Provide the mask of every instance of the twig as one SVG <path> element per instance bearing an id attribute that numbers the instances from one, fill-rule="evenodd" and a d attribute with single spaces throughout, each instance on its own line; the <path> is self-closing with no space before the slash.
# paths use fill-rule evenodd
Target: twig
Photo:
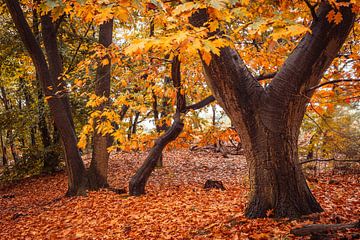
<path id="1" fill-rule="evenodd" d="M 86 32 L 85 32 L 83 37 L 82 38 L 82 39 L 79 43 L 71 60 L 69 66 L 67 70 L 66 70 L 64 75 L 67 74 L 68 74 L 74 69 L 74 65 L 73 65 L 76 59 L 78 53 L 83 43 L 83 40 L 87 35 L 91 28 L 92 24 L 92 22 L 91 22 L 86 30 Z"/>
<path id="2" fill-rule="evenodd" d="M 307 88 L 307 92 L 311 91 L 326 85 L 339 83 L 340 82 L 356 82 L 360 81 L 360 79 L 337 79 L 339 80 L 334 80 L 323 83 L 315 86 L 308 89 Z"/>

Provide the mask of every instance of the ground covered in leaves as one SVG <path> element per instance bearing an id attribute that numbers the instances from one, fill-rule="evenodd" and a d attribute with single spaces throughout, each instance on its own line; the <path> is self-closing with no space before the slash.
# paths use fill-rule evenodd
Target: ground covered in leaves
<path id="1" fill-rule="evenodd" d="M 247 171 L 244 156 L 230 156 L 226 159 L 220 154 L 199 151 L 178 150 L 164 153 L 164 167 L 155 171 L 150 180 L 145 197 L 131 197 L 126 194 L 117 194 L 111 191 L 90 192 L 87 197 L 66 198 L 66 177 L 64 173 L 27 179 L 0 191 L 0 239 L 291 239 L 295 237 L 289 233 L 291 229 L 308 223 L 342 223 L 358 221 L 360 217 L 360 181 L 358 175 L 324 173 L 310 177 L 309 185 L 326 212 L 299 220 L 281 219 L 282 220 L 268 219 L 247 220 L 243 215 L 248 189 Z M 112 155 L 110 165 L 110 185 L 115 188 L 127 188 L 128 180 L 147 155 L 137 154 L 118 153 Z M 209 179 L 223 181 L 226 190 L 203 190 L 203 184 Z M 333 238 L 354 239 L 359 237 L 354 229 L 335 233 L 329 236 Z"/>

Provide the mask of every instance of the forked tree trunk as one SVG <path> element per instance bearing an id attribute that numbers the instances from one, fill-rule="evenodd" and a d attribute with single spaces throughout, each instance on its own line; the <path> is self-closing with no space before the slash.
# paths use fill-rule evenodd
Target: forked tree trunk
<path id="1" fill-rule="evenodd" d="M 66 195 L 70 196 L 86 194 L 87 182 L 85 168 L 77 147 L 77 139 L 72 118 L 70 112 L 66 93 L 62 91 L 58 92 L 61 88 L 58 83 L 59 71 L 60 67 L 59 62 L 59 54 L 55 52 L 56 42 L 45 43 L 46 51 L 48 55 L 49 65 L 46 60 L 45 56 L 30 27 L 25 18 L 18 0 L 4 0 L 20 36 L 34 64 L 39 77 L 40 82 L 45 95 L 48 99 L 50 110 L 56 125 L 59 130 L 64 148 L 67 174 L 68 174 L 68 190 Z M 57 41 L 53 30 L 55 26 L 48 18 L 49 14 L 42 17 L 43 29 L 43 36 L 53 41 Z"/>
<path id="2" fill-rule="evenodd" d="M 283 66 L 266 89 L 259 84 L 249 71 L 237 52 L 229 47 L 222 48 L 219 56 L 213 55 L 209 65 L 203 62 L 207 81 L 215 97 L 231 119 L 243 143 L 249 169 L 250 183 L 250 194 L 249 203 L 246 209 L 246 216 L 251 218 L 264 217 L 271 213 L 275 217 L 295 217 L 321 211 L 322 209 L 313 196 L 308 187 L 299 165 L 297 144 L 300 126 L 309 100 L 313 94 L 313 90 L 307 90 L 319 84 L 323 74 L 337 54 L 349 33 L 353 25 L 355 17 L 349 7 L 340 7 L 343 19 L 340 24 L 329 23 L 326 16 L 333 9 L 325 0 L 319 6 L 318 16 L 311 26 L 312 33 L 306 34 L 298 46 L 290 55 Z M 206 23 L 209 17 L 206 10 L 202 9 L 191 16 L 189 20 L 195 26 L 199 27 Z"/>
<path id="3" fill-rule="evenodd" d="M 107 175 L 108 171 L 109 151 L 108 153 L 107 149 L 111 144 L 111 138 L 107 133 L 104 137 L 102 133 L 99 133 L 95 130 L 93 141 L 93 152 L 90 167 L 88 172 L 89 186 L 90 189 L 95 190 L 106 187 L 108 187 Z M 103 65 L 99 62 L 97 70 L 96 80 L 95 85 L 95 94 L 100 97 L 104 96 L 109 99 L 110 93 L 111 65 L 111 60 L 109 56 L 105 56 L 104 59 L 108 59 L 109 63 L 107 65 Z M 99 32 L 99 43 L 105 47 L 109 47 L 112 42 L 113 20 L 110 20 L 102 24 L 101 24 Z M 108 104 L 106 102 L 99 106 L 97 110 L 103 111 Z"/>

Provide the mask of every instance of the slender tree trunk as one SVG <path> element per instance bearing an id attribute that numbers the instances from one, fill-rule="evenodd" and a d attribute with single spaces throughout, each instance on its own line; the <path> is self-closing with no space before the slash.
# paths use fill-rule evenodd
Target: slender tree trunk
<path id="1" fill-rule="evenodd" d="M 23 78 L 19 78 L 19 83 L 20 89 L 18 90 L 22 91 L 23 94 L 25 99 L 25 103 L 28 108 L 34 103 L 34 101 L 30 94 L 28 90 L 24 79 Z M 33 124 L 31 127 L 30 125 L 30 142 L 32 147 L 35 147 L 36 145 L 36 128 Z M 19 106 L 21 105 L 20 103 Z M 20 101 L 21 103 L 21 100 Z"/>
<path id="2" fill-rule="evenodd" d="M 31 57 L 37 72 L 44 92 L 48 99 L 48 103 L 56 124 L 61 136 L 64 148 L 66 164 L 66 168 L 68 176 L 68 188 L 67 195 L 69 196 L 86 194 L 87 183 L 84 165 L 77 147 L 77 139 L 71 115 L 69 115 L 68 107 L 64 102 L 63 98 L 67 96 L 62 93 L 57 92 L 56 84 L 58 80 L 54 78 L 58 74 L 52 73 L 50 74 L 49 66 L 48 66 L 43 52 L 28 24 L 18 1 L 16 0 L 5 0 L 5 2 L 17 29 L 21 38 Z M 44 26 L 44 33 L 46 36 L 46 27 Z"/>
<path id="3" fill-rule="evenodd" d="M 3 140 L 2 131 L 0 131 L 0 141 L 2 153 L 2 160 L 3 166 L 7 166 L 8 164 L 8 160 L 7 156 L 6 147 Z"/>
<path id="4" fill-rule="evenodd" d="M 14 136 L 12 132 L 12 129 L 8 129 L 10 130 L 7 130 L 7 138 L 9 142 L 10 150 L 13 157 L 14 162 L 17 163 L 18 163 L 19 159 L 17 154 L 16 151 L 14 140 Z"/>
<path id="5" fill-rule="evenodd" d="M 354 23 L 355 16 L 348 7 L 340 7 L 343 19 L 340 24 L 329 23 L 326 16 L 332 7 L 326 1 L 322 1 L 317 14 L 319 18 L 314 21 L 311 27 L 312 33 L 306 34 L 298 46 L 290 55 L 283 66 L 265 90 L 252 75 L 236 51 L 228 47 L 222 48 L 219 56 L 213 55 L 209 65 L 203 62 L 207 82 L 217 100 L 229 116 L 243 143 L 249 169 L 250 183 L 249 203 L 245 213 L 248 218 L 266 217 L 268 213 L 275 217 L 295 217 L 321 211 L 322 209 L 313 196 L 307 185 L 298 160 L 298 149 L 297 142 L 301 123 L 306 110 L 307 103 L 313 94 L 313 90 L 307 90 L 318 84 L 323 74 L 336 56 Z M 209 18 L 206 10 L 202 9 L 191 16 L 189 21 L 195 26 L 202 26 Z M 222 34 L 219 32 L 211 34 Z"/>
<path id="6" fill-rule="evenodd" d="M 93 150 L 92 159 L 88 173 L 89 183 L 90 188 L 96 190 L 104 187 L 108 187 L 107 177 L 108 169 L 109 153 L 107 149 L 111 144 L 111 139 L 108 133 L 104 137 L 103 134 L 96 131 L 95 130 L 93 140 Z M 100 61 L 98 64 L 95 87 L 95 94 L 99 97 L 105 96 L 103 97 L 109 98 L 110 94 L 111 66 L 111 60 L 108 55 L 103 58 L 108 60 L 109 64 L 103 66 Z M 109 47 L 112 42 L 113 24 L 113 20 L 109 20 L 100 26 L 99 35 L 99 43 L 103 45 L 105 48 Z M 108 101 L 97 108 L 98 111 L 103 111 L 108 104 Z"/>
<path id="7" fill-rule="evenodd" d="M 181 86 L 180 63 L 178 57 L 175 57 L 173 61 L 172 68 L 172 78 L 174 86 L 177 90 L 176 112 L 174 117 L 174 121 L 171 127 L 162 135 L 155 141 L 155 144 L 151 150 L 148 156 L 142 165 L 131 179 L 129 183 L 129 191 L 131 195 L 139 196 L 140 195 L 145 194 L 145 187 L 148 180 L 158 161 L 161 156 L 163 150 L 167 145 L 169 143 L 175 140 L 179 136 L 183 129 L 184 125 L 180 115 L 186 108 L 186 102 L 185 95 L 181 94 L 180 88 Z"/>
<path id="8" fill-rule="evenodd" d="M 41 137 L 44 149 L 43 158 L 44 165 L 42 171 L 44 173 L 50 173 L 55 172 L 60 162 L 60 155 L 54 147 L 60 145 L 60 137 L 57 131 L 56 131 L 54 139 L 54 143 L 52 143 L 49 131 L 46 122 L 45 110 L 44 99 L 39 82 L 39 77 L 37 72 L 36 76 L 37 80 L 38 104 L 38 125 L 41 133 Z M 51 66 L 57 65 L 56 70 L 53 66 L 52 69 L 55 78 L 56 75 L 59 82 L 60 81 L 59 76 L 62 70 L 62 63 L 57 49 L 52 50 L 54 47 L 57 48 L 56 32 L 51 26 L 52 23 L 45 23 L 48 25 L 45 29 L 45 32 L 51 32 L 51 34 L 48 33 L 43 36 L 44 37 L 43 41 L 47 41 L 55 42 L 50 44 L 46 43 L 47 49 L 50 54 L 52 59 L 58 59 L 56 60 L 52 60 Z M 41 42 L 40 41 L 40 36 L 39 25 L 40 23 L 38 14 L 36 9 L 33 9 L 33 30 L 37 43 Z M 63 83 L 57 82 L 57 86 L 60 86 L 60 91 L 63 87 Z M 42 20 L 45 22 L 49 20 Z"/>
<path id="9" fill-rule="evenodd" d="M 6 133 L 6 137 L 8 140 L 11 152 L 11 153 L 13 157 L 14 162 L 17 163 L 18 161 L 19 160 L 15 149 L 14 138 L 12 131 L 12 129 L 8 129 Z M 11 108 L 10 101 L 8 100 L 6 92 L 4 87 L 0 87 L 1 95 L 1 99 L 3 102 L 5 110 L 7 111 L 11 110 Z"/>
<path id="10" fill-rule="evenodd" d="M 52 144 L 51 141 L 51 137 L 48 128 L 46 120 L 45 108 L 43 92 L 42 91 L 40 81 L 38 74 L 37 72 L 36 74 L 36 79 L 37 97 L 38 119 L 38 127 L 40 131 L 42 142 L 44 149 L 48 148 Z M 34 9 L 33 12 L 33 30 L 35 38 L 38 44 L 40 42 L 39 19 L 36 9 Z"/>

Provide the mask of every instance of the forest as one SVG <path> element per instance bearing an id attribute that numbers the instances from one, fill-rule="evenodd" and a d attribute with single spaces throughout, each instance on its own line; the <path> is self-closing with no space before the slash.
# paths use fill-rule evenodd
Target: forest
<path id="1" fill-rule="evenodd" d="M 0 239 L 351 239 L 360 239 L 360 51 L 359 2 L 355 0 L 132 0 L 0 0 Z"/>

